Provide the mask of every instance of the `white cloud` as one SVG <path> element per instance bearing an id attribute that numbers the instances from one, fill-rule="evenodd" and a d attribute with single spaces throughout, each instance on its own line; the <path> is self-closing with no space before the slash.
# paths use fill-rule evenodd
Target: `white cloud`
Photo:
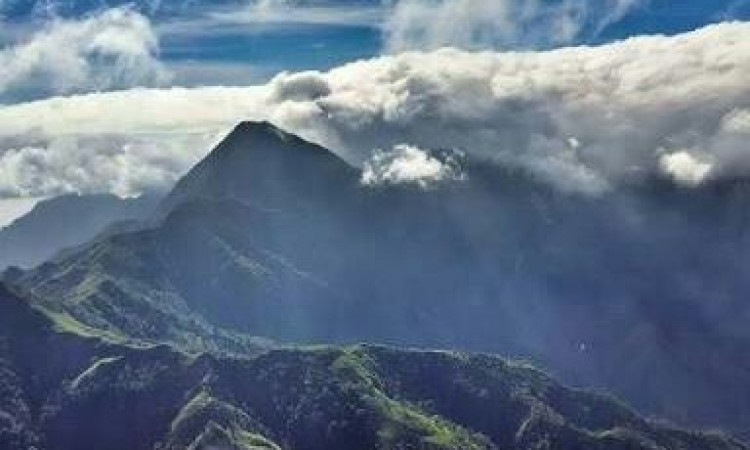
<path id="1" fill-rule="evenodd" d="M 25 98 L 29 96 L 40 97 L 53 94 L 63 94 L 138 86 L 156 86 L 166 81 L 168 75 L 156 57 L 158 41 L 149 21 L 143 16 L 126 8 L 117 8 L 80 20 L 54 20 L 42 30 L 28 37 L 25 41 L 0 49 L 0 101 L 11 101 Z"/>
<path id="2" fill-rule="evenodd" d="M 722 20 L 734 20 L 740 17 L 746 16 L 748 11 L 750 8 L 750 0 L 732 0 L 725 6 L 724 10 L 719 13 L 716 17 Z"/>
<path id="3" fill-rule="evenodd" d="M 738 133 L 750 134 L 750 109 L 746 110 L 738 109 L 733 111 L 724 118 L 722 126 L 725 132 Z"/>
<path id="4" fill-rule="evenodd" d="M 644 6 L 648 4 L 650 0 L 611 0 L 602 3 L 603 11 L 594 23 L 594 35 L 597 35 L 602 32 L 608 27 L 619 22 L 631 12 L 636 9 Z"/>
<path id="5" fill-rule="evenodd" d="M 204 36 L 228 36 L 261 34 L 276 31 L 295 30 L 308 27 L 323 26 L 367 27 L 378 28 L 382 25 L 386 11 L 378 2 L 371 6 L 338 4 L 334 2 L 311 2 L 288 0 L 250 0 L 229 5 L 197 5 L 193 15 L 176 20 L 157 23 L 157 31 L 167 40 L 176 40 L 189 43 Z"/>
<path id="6" fill-rule="evenodd" d="M 647 0 L 564 0 L 553 2 L 538 0 L 400 0 L 395 2 L 385 25 L 387 46 L 393 52 L 414 49 L 434 49 L 446 46 L 465 48 L 486 48 L 569 44 L 583 37 L 595 37 L 609 26 L 619 21 L 635 8 L 643 4 Z"/>
<path id="7" fill-rule="evenodd" d="M 144 89 L 52 99 L 0 108 L 0 192 L 43 196 L 55 190 L 114 190 L 125 193 L 174 179 L 208 150 L 206 142 L 241 121 L 266 119 L 334 150 L 354 164 L 364 164 L 373 148 L 390 149 L 403 142 L 424 149 L 456 148 L 512 168 L 524 170 L 564 190 L 596 194 L 638 176 L 663 173 L 662 156 L 689 149 L 695 161 L 711 164 L 709 179 L 750 175 L 750 83 L 750 23 L 725 23 L 675 37 L 643 37 L 597 47 L 580 47 L 541 52 L 467 52 L 449 49 L 393 55 L 350 64 L 328 72 L 282 73 L 266 85 L 252 87 L 148 90 Z M 65 168 L 66 158 L 76 161 L 90 177 L 84 177 Z M 121 156 L 125 143 L 139 149 L 149 147 Z M 205 141 L 192 139 L 185 134 L 209 136 Z M 97 161 L 96 167 L 86 166 L 87 161 Z"/>
<path id="8" fill-rule="evenodd" d="M 379 6 L 349 5 L 338 5 L 324 2 L 312 3 L 289 0 L 256 0 L 250 2 L 240 9 L 234 8 L 213 11 L 208 14 L 209 18 L 220 24 L 295 24 L 365 26 L 379 24 L 383 18 L 383 9 Z"/>
<path id="9" fill-rule="evenodd" d="M 198 161 L 199 153 L 185 151 L 192 146 L 206 148 L 217 143 L 217 136 L 207 133 L 190 133 L 175 135 L 145 135 L 67 136 L 61 135 L 50 138 L 36 145 L 32 144 L 6 149 L 0 157 L 0 197 L 21 197 L 48 196 L 66 193 L 110 192 L 122 196 L 133 196 L 143 192 L 163 189 L 177 181 L 177 176 Z"/>
<path id="10" fill-rule="evenodd" d="M 36 204 L 36 203 L 42 199 L 36 198 L 14 198 L 10 199 L 0 199 L 0 228 L 10 225 L 13 221 L 31 211 Z"/>
<path id="11" fill-rule="evenodd" d="M 416 184 L 423 188 L 427 188 L 436 183 L 448 180 L 462 180 L 464 176 L 457 155 L 448 154 L 443 158 L 439 158 L 420 148 L 406 144 L 398 144 L 390 151 L 376 150 L 370 159 L 363 164 L 361 183 L 369 186 L 385 184 Z"/>
<path id="12" fill-rule="evenodd" d="M 678 151 L 673 153 L 665 154 L 660 158 L 660 165 L 663 171 L 674 178 L 678 183 L 690 186 L 695 186 L 701 184 L 709 174 L 712 167 L 710 163 L 700 161 L 690 153 L 686 151 Z"/>

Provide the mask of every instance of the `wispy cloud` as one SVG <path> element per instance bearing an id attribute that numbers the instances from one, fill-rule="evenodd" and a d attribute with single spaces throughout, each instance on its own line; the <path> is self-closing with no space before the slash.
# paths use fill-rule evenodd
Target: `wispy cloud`
<path id="1" fill-rule="evenodd" d="M 256 24 L 295 24 L 366 26 L 378 26 L 383 20 L 384 9 L 377 3 L 371 6 L 357 4 L 351 5 L 321 2 L 309 4 L 285 0 L 258 0 L 238 9 L 234 8 L 214 11 L 210 12 L 207 17 L 221 23 Z"/>
<path id="2" fill-rule="evenodd" d="M 735 20 L 750 16 L 750 0 L 730 0 L 729 3 L 717 16 L 719 20 Z"/>
<path id="3" fill-rule="evenodd" d="M 198 8 L 191 16 L 172 21 L 168 20 L 159 24 L 160 33 L 173 36 L 194 36 L 209 33 L 213 36 L 230 33 L 235 34 L 241 31 L 245 34 L 266 33 L 270 30 L 308 26 L 338 26 L 379 28 L 383 22 L 386 11 L 380 4 L 376 3 L 370 6 L 358 5 L 343 5 L 329 2 L 305 3 L 287 0 L 258 0 L 249 1 L 239 5 L 229 5 L 207 8 Z"/>
<path id="4" fill-rule="evenodd" d="M 582 39 L 595 37 L 611 25 L 621 20 L 634 9 L 643 4 L 648 0 L 604 0 L 597 2 L 586 0 L 565 0 L 553 2 L 541 0 L 400 0 L 395 2 L 385 26 L 388 49 L 395 52 L 414 49 L 433 49 L 445 46 L 465 48 L 531 47 L 570 44 Z"/>
<path id="5" fill-rule="evenodd" d="M 246 61 L 188 60 L 169 61 L 164 64 L 172 74 L 173 83 L 178 86 L 192 87 L 199 86 L 224 86 L 245 85 L 265 82 L 281 70 L 278 66 L 273 66 L 270 61 L 259 65 L 255 65 Z"/>

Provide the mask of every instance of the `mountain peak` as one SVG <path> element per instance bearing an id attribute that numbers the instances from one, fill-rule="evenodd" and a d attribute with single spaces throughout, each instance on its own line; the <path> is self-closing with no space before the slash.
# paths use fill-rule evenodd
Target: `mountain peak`
<path id="1" fill-rule="evenodd" d="M 209 155 L 180 180 L 164 205 L 169 209 L 191 198 L 226 198 L 237 199 L 274 208 L 287 206 L 289 201 L 305 202 L 314 196 L 329 195 L 332 191 L 357 182 L 358 171 L 329 150 L 285 131 L 268 121 L 243 121 L 236 126 Z"/>
<path id="2" fill-rule="evenodd" d="M 315 153 L 338 159 L 334 153 L 323 147 L 305 140 L 294 134 L 288 132 L 268 121 L 241 121 L 236 126 L 209 155 L 207 159 L 220 157 L 227 152 L 238 151 L 245 156 L 262 152 L 278 153 L 295 151 L 299 152 L 303 151 Z"/>
<path id="3" fill-rule="evenodd" d="M 262 120 L 260 121 L 242 121 L 237 124 L 234 129 L 232 133 L 239 132 L 245 133 L 248 132 L 272 132 L 274 133 L 289 134 L 284 131 L 275 125 L 271 122 L 266 120 Z"/>
<path id="4" fill-rule="evenodd" d="M 277 139 L 281 141 L 285 141 L 293 136 L 272 123 L 268 121 L 242 121 L 236 125 L 230 133 L 225 137 L 224 141 L 240 138 L 245 139 L 252 138 L 273 139 Z"/>

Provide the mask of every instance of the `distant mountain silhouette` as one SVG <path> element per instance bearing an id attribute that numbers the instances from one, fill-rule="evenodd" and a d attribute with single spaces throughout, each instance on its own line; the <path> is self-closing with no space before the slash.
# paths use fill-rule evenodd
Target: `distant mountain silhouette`
<path id="1" fill-rule="evenodd" d="M 108 227 L 123 221 L 143 220 L 151 216 L 160 199 L 156 196 L 146 196 L 129 199 L 123 199 L 109 194 L 79 195 L 71 194 L 40 201 L 31 211 L 0 230 L 0 269 L 9 266 L 33 267 L 51 258 L 59 251 L 88 242 Z"/>
<path id="2" fill-rule="evenodd" d="M 740 180 L 688 190 L 659 179 L 634 181 L 631 186 L 594 198 L 560 193 L 520 172 L 505 170 L 487 161 L 465 159 L 466 179 L 427 187 L 413 184 L 362 186 L 359 171 L 325 149 L 291 135 L 267 123 L 243 123 L 177 184 L 147 228 L 109 236 L 26 273 L 15 273 L 7 280 L 47 311 L 100 333 L 154 342 L 168 341 L 190 350 L 241 348 L 244 333 L 288 342 L 333 343 L 369 342 L 494 352 L 531 359 L 571 383 L 610 389 L 642 410 L 685 424 L 724 427 L 740 433 L 750 429 L 750 305 L 743 300 L 750 289 L 748 223 L 750 199 L 747 182 Z"/>

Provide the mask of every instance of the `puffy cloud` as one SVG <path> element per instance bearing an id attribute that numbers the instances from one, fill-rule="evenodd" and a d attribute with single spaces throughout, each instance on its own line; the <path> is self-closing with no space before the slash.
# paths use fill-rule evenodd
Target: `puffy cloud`
<path id="1" fill-rule="evenodd" d="M 54 20 L 42 30 L 30 36 L 23 42 L 3 48 L 0 52 L 0 101 L 15 101 L 32 97 L 38 98 L 53 94 L 65 94 L 137 86 L 158 85 L 167 80 L 168 74 L 156 57 L 158 41 L 149 21 L 144 16 L 125 8 L 117 8 L 80 20 Z"/>
<path id="2" fill-rule="evenodd" d="M 699 185 L 704 180 L 711 170 L 711 164 L 709 163 L 700 161 L 687 151 L 678 151 L 673 153 L 663 155 L 660 159 L 660 166 L 665 173 L 671 176 L 679 183 L 691 186 Z"/>
<path id="3" fill-rule="evenodd" d="M 750 174 L 750 83 L 750 23 L 724 23 L 674 37 L 641 37 L 597 47 L 578 47 L 539 52 L 469 52 L 452 49 L 392 55 L 346 65 L 327 72 L 281 73 L 266 85 L 245 88 L 145 89 L 53 99 L 0 108 L 0 179 L 5 193 L 19 192 L 29 195 L 45 195 L 51 190 L 115 189 L 124 193 L 174 179 L 208 150 L 207 140 L 185 138 L 195 134 L 213 137 L 231 128 L 238 120 L 268 120 L 330 148 L 354 164 L 363 164 L 376 148 L 391 149 L 403 142 L 424 149 L 454 148 L 527 172 L 564 190 L 595 194 L 649 174 L 675 173 L 675 160 L 664 157 L 687 150 L 696 163 L 712 165 L 702 178 L 711 179 Z M 121 167 L 103 172 L 88 168 L 89 178 L 69 173 L 62 162 L 72 154 L 84 155 L 102 167 Z M 34 173 L 52 187 L 44 190 L 35 187 Z M 54 157 L 19 158 L 18 154 L 58 154 Z M 122 159 L 124 144 L 131 144 L 129 157 Z M 142 154 L 131 149 L 145 147 L 147 141 L 150 147 Z M 143 167 L 158 167 L 160 177 Z M 76 143 L 60 147 L 59 140 Z"/>
<path id="4" fill-rule="evenodd" d="M 152 135 L 122 136 L 118 135 L 98 136 L 56 136 L 35 145 L 31 143 L 26 145 L 8 149 L 0 156 L 0 197 L 19 197 L 48 196 L 66 193 L 110 192 L 122 196 L 132 196 L 147 191 L 161 190 L 173 184 L 184 170 L 197 162 L 198 153 L 184 151 L 191 146 L 209 147 L 217 142 L 217 136 L 207 133 L 189 133 L 169 136 Z"/>
<path id="5" fill-rule="evenodd" d="M 423 149 L 406 144 L 398 144 L 390 151 L 376 150 L 370 159 L 363 164 L 362 179 L 363 185 L 398 184 L 411 183 L 416 184 L 423 188 L 427 188 L 435 183 L 447 180 L 462 180 L 465 175 L 462 171 L 459 160 L 460 155 L 448 154 L 442 159 Z"/>
<path id="6" fill-rule="evenodd" d="M 619 21 L 637 6 L 643 4 L 645 0 L 564 0 L 552 2 L 544 0 L 401 0 L 395 3 L 385 25 L 387 47 L 394 52 L 412 49 L 434 49 L 448 45 L 464 48 L 511 46 L 541 46 L 567 44 L 586 36 L 595 37 L 610 25 Z"/>

